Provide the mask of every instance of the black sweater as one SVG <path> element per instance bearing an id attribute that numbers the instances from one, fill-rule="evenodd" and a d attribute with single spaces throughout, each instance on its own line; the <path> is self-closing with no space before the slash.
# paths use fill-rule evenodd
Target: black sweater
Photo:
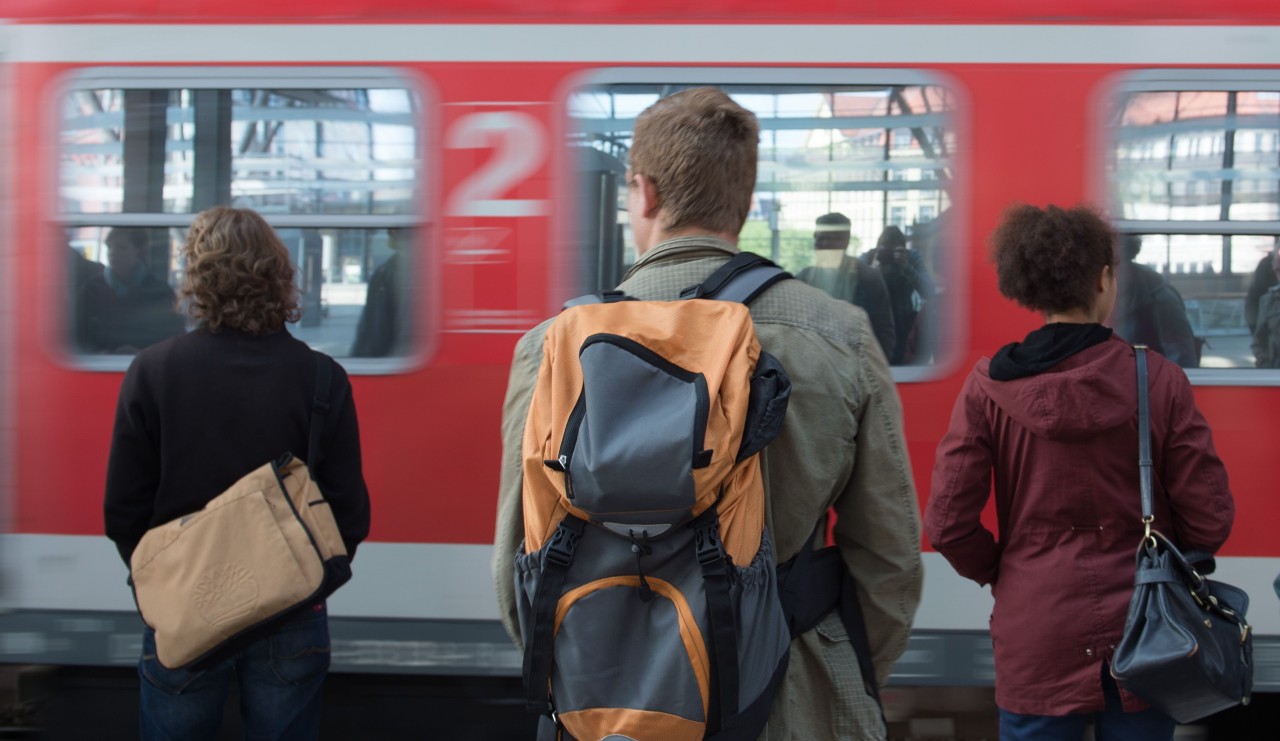
<path id="1" fill-rule="evenodd" d="M 225 329 L 215 333 L 200 329 L 146 348 L 135 357 L 121 385 L 108 467 L 104 511 L 106 535 L 115 543 L 126 564 L 145 530 L 195 511 L 245 475 L 286 452 L 305 459 L 316 380 L 316 354 L 284 330 L 260 337 Z M 321 443 L 321 465 L 311 473 L 330 504 L 350 556 L 369 531 L 369 496 L 363 479 L 357 417 L 346 371 L 334 364 Z"/>

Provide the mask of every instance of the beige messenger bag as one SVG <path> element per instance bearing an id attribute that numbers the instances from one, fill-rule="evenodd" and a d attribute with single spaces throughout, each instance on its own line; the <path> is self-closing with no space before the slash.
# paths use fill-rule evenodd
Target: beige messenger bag
<path id="1" fill-rule="evenodd" d="M 301 460 L 291 459 L 283 467 L 272 461 L 249 474 L 200 510 L 147 531 L 132 556 L 132 580 L 139 610 L 146 624 L 155 630 L 158 658 L 162 665 L 173 669 L 193 663 L 239 635 L 295 608 L 321 598 L 326 590 L 326 561 L 347 555 L 332 513 Z"/>
<path id="2" fill-rule="evenodd" d="M 164 667 L 181 668 L 208 657 L 224 644 L 292 610 L 322 599 L 351 578 L 347 553 L 333 513 L 303 462 L 287 454 L 249 473 L 197 511 L 148 530 L 131 556 L 131 581 L 139 611 L 145 623 L 155 631 L 158 659 Z M 311 459 L 315 461 L 328 387 L 329 358 L 318 355 L 321 381 L 311 421 Z"/>

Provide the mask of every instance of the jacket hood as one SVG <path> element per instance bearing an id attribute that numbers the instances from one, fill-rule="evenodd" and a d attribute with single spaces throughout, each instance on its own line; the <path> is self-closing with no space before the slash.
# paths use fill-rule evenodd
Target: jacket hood
<path id="1" fill-rule="evenodd" d="M 989 375 L 990 360 L 983 357 L 976 369 L 976 383 L 991 400 L 1013 419 L 1036 435 L 1055 440 L 1070 441 L 1087 439 L 1098 432 L 1133 422 L 1136 416 L 1137 384 L 1132 347 L 1122 340 L 1114 337 L 1087 348 L 1040 373 L 1010 380 L 994 380 Z"/>

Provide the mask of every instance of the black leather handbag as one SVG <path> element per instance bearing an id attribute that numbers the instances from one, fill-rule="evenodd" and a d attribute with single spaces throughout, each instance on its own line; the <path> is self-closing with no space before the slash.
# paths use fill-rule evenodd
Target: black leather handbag
<path id="1" fill-rule="evenodd" d="M 1249 703 L 1252 684 L 1252 633 L 1245 617 L 1249 598 L 1241 589 L 1205 578 L 1194 564 L 1213 562 L 1208 554 L 1182 553 L 1170 540 L 1152 528 L 1152 466 L 1148 396 L 1146 347 L 1135 346 L 1138 371 L 1140 474 L 1144 535 L 1137 550 L 1135 588 L 1129 606 L 1124 633 L 1111 661 L 1111 672 L 1121 686 L 1183 724 L 1235 705 Z"/>

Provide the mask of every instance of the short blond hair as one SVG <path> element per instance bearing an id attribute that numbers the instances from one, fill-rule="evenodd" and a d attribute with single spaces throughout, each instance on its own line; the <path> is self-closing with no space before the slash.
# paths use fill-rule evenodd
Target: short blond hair
<path id="1" fill-rule="evenodd" d="M 288 250 L 268 223 L 253 210 L 215 207 L 198 214 L 189 229 L 183 251 L 186 267 L 179 298 L 188 301 L 188 313 L 206 328 L 215 332 L 225 327 L 256 335 L 266 334 L 281 329 L 286 322 L 299 320 L 301 313 L 293 268 Z"/>
<path id="2" fill-rule="evenodd" d="M 721 90 L 710 86 L 683 90 L 661 99 L 643 111 L 637 119 L 629 162 L 632 173 L 645 175 L 654 185 L 662 218 L 661 226 L 668 230 L 695 227 L 736 235 L 741 229 L 749 212 L 756 182 L 759 125 L 754 114 L 740 106 Z"/>

